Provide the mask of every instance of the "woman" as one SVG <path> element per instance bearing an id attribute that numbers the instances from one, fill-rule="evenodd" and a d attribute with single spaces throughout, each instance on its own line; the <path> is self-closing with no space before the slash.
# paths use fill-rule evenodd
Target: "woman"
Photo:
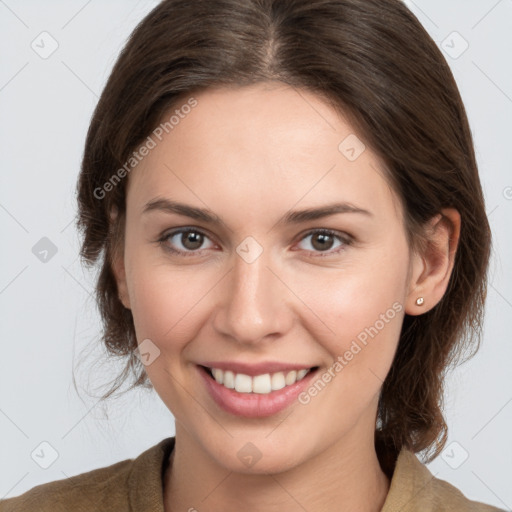
<path id="1" fill-rule="evenodd" d="M 79 225 L 83 233 L 82 257 L 86 263 L 102 265 L 97 285 L 98 301 L 105 328 L 103 339 L 110 353 L 127 356 L 126 372 L 136 370 L 134 386 L 152 385 L 176 419 L 176 433 L 134 459 L 41 486 L 0 504 L 0 510 L 152 510 L 156 511 L 293 510 L 328 511 L 467 510 L 489 511 L 498 509 L 469 499 L 451 485 L 434 477 L 414 454 L 422 452 L 429 463 L 446 445 L 447 427 L 441 409 L 444 371 L 465 349 L 478 347 L 491 238 L 465 109 L 448 65 L 422 26 L 399 0 L 199 0 L 194 2 L 164 0 L 138 25 L 117 61 L 90 123 L 78 186 Z"/>

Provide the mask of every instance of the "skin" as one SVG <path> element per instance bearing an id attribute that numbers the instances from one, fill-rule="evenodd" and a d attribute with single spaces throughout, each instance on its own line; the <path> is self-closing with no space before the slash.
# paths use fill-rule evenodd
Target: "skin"
<path id="1" fill-rule="evenodd" d="M 401 203 L 383 176 L 379 159 L 368 147 L 355 161 L 348 161 L 337 145 L 355 130 L 317 95 L 279 83 L 264 83 L 238 88 L 216 88 L 194 95 L 199 104 L 159 142 L 129 176 L 125 238 L 114 268 L 121 301 L 132 311 L 138 342 L 150 338 L 161 354 L 145 369 L 155 389 L 176 420 L 176 443 L 165 478 L 164 510 L 222 511 L 240 509 L 251 511 L 356 510 L 381 511 L 391 483 L 380 467 L 374 447 L 374 433 L 379 392 L 394 358 L 404 314 L 422 314 L 436 305 L 444 294 L 451 273 L 460 227 L 460 215 L 453 209 L 444 210 L 430 222 L 430 245 L 425 254 L 415 254 L 407 244 Z M 197 372 L 196 363 L 209 360 L 265 361 L 274 360 L 320 367 L 321 375 L 366 327 L 371 326 L 397 302 L 400 310 L 308 405 L 297 403 L 268 418 L 244 418 L 226 413 L 213 402 Z M 370 211 L 372 215 L 343 213 L 294 225 L 276 224 L 287 211 L 321 206 L 342 200 Z M 224 219 L 218 226 L 160 210 L 143 214 L 144 205 L 155 198 L 167 198 L 210 210 Z M 205 234 L 199 250 L 178 234 L 159 244 L 160 236 L 171 229 L 193 226 Z M 250 235 L 264 250 L 251 265 L 238 255 L 236 247 Z M 311 229 L 328 229 L 353 237 L 352 245 L 335 238 L 322 249 Z M 236 455 L 250 441 L 261 452 L 261 459 L 248 469 Z M 194 254 L 184 257 L 165 251 L 164 245 Z M 414 304 L 418 295 L 425 298 L 422 307 Z"/>

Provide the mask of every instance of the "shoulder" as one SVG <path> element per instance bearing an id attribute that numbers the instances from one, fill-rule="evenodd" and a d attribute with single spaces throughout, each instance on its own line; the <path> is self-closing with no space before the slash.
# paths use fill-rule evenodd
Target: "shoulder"
<path id="1" fill-rule="evenodd" d="M 471 500 L 467 497 L 456 487 L 444 480 L 433 477 L 432 484 L 432 494 L 434 498 L 433 502 L 434 502 L 437 510 L 450 511 L 485 512 L 503 512 L 503 510 L 481 502 Z"/>
<path id="2" fill-rule="evenodd" d="M 132 458 L 109 466 L 97 469 L 68 478 L 39 485 L 19 496 L 0 501 L 0 512 L 51 511 L 58 512 L 72 509 L 76 511 L 89 510 L 115 510 L 114 506 L 118 508 L 123 502 L 127 504 L 127 496 L 119 493 L 126 488 L 126 482 L 133 462 Z"/>
<path id="3" fill-rule="evenodd" d="M 469 499 L 456 487 L 444 480 L 436 478 L 430 471 L 417 457 L 413 452 L 404 448 L 399 454 L 392 477 L 389 491 L 382 512 L 393 512 L 397 510 L 404 512 L 411 512 L 415 511 L 430 512 L 503 512 L 503 510 L 487 504 Z"/>
<path id="4" fill-rule="evenodd" d="M 158 503 L 162 496 L 161 475 L 161 469 L 166 457 L 173 445 L 174 438 L 167 438 L 144 452 L 134 459 L 127 459 L 108 466 L 100 468 L 71 477 L 39 485 L 16 497 L 0 500 L 0 512 L 70 512 L 89 512 L 93 510 L 107 510 L 111 512 L 132 510 L 134 504 L 141 505 L 144 500 Z"/>

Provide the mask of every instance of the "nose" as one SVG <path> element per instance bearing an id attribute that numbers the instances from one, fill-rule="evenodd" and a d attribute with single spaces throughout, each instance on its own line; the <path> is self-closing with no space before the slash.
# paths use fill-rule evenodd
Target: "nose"
<path id="1" fill-rule="evenodd" d="M 234 339 L 240 344 L 249 345 L 261 343 L 265 340 L 270 341 L 284 335 L 290 328 L 293 322 L 293 309 L 291 305 L 293 294 L 286 285 L 286 280 L 281 276 L 279 271 L 274 270 L 268 256 L 269 251 L 265 251 L 254 261 L 250 263 L 235 253 L 233 267 L 225 279 L 214 321 L 214 327 L 219 334 Z"/>

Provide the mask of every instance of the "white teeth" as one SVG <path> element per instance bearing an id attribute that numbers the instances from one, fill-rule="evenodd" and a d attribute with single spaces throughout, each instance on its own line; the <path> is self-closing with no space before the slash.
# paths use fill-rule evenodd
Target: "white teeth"
<path id="1" fill-rule="evenodd" d="M 283 388 L 286 386 L 285 377 L 283 372 L 280 372 L 273 374 L 271 380 L 271 386 L 272 390 L 278 390 Z"/>
<path id="2" fill-rule="evenodd" d="M 297 373 L 294 369 L 293 371 L 291 371 L 287 374 L 285 379 L 286 385 L 290 385 L 297 381 Z"/>
<path id="3" fill-rule="evenodd" d="M 267 394 L 272 391 L 271 384 L 271 378 L 269 374 L 260 375 L 256 376 L 252 379 L 252 392 L 262 394 Z"/>
<path id="4" fill-rule="evenodd" d="M 235 387 L 235 380 L 233 372 L 229 371 L 223 372 L 220 369 L 219 371 L 221 375 L 221 382 L 217 381 L 217 382 L 221 383 L 226 387 L 230 389 L 234 389 Z M 223 379 L 222 376 L 222 372 L 223 374 Z"/>
<path id="5" fill-rule="evenodd" d="M 293 370 L 285 374 L 284 372 L 278 372 L 271 375 L 269 373 L 252 377 L 245 374 L 235 374 L 231 371 L 225 371 L 215 368 L 211 368 L 212 374 L 215 380 L 219 383 L 230 389 L 234 389 L 238 392 L 243 393 L 248 393 L 267 394 L 293 384 L 298 381 L 304 378 L 310 370 L 309 369 Z"/>
<path id="6" fill-rule="evenodd" d="M 235 381 L 235 390 L 239 392 L 247 393 L 251 393 L 252 391 L 252 379 L 250 376 L 243 374 L 236 374 Z"/>
<path id="7" fill-rule="evenodd" d="M 217 382 L 219 382 L 221 385 L 223 382 L 223 374 L 222 370 L 218 369 L 213 369 L 212 372 L 213 376 Z"/>
<path id="8" fill-rule="evenodd" d="M 308 372 L 310 370 L 304 369 L 297 371 L 297 380 L 301 380 Z"/>

